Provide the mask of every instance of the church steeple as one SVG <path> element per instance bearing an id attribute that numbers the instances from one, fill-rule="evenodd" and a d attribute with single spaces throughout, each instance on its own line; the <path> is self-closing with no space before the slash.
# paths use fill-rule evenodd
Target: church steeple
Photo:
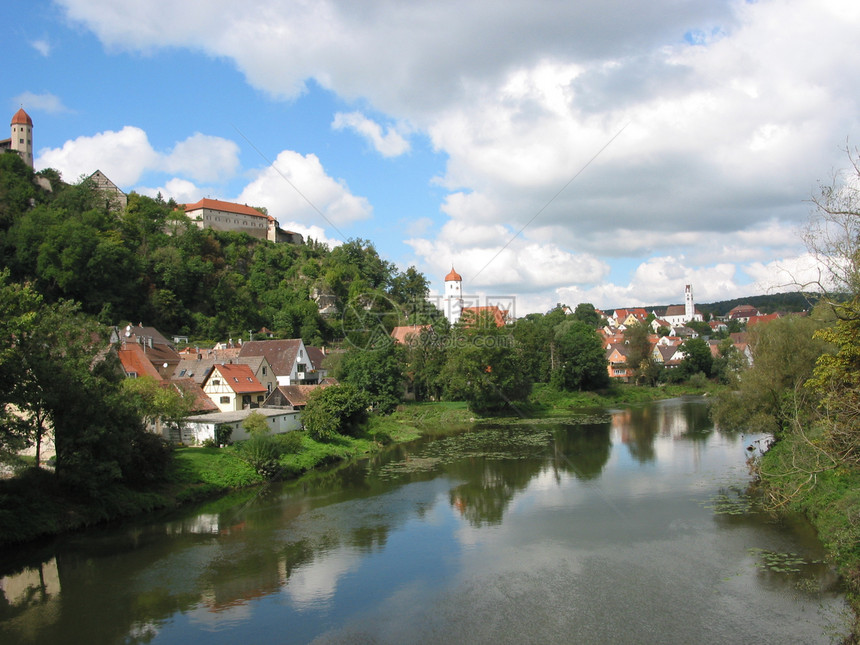
<path id="1" fill-rule="evenodd" d="M 21 108 L 14 115 L 11 122 L 11 133 L 10 148 L 16 151 L 31 168 L 33 167 L 33 149 L 32 138 L 33 122 L 29 115 Z"/>
<path id="2" fill-rule="evenodd" d="M 456 272 L 452 266 L 451 272 L 445 276 L 444 312 L 450 324 L 455 324 L 459 319 L 463 307 L 462 294 L 462 277 Z"/>

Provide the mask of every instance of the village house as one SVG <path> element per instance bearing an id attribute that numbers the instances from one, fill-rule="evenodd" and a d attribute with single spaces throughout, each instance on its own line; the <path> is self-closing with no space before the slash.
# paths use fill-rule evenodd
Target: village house
<path id="1" fill-rule="evenodd" d="M 207 441 L 215 442 L 216 438 L 216 431 L 220 425 L 230 432 L 229 441 L 242 441 L 251 437 L 242 424 L 251 413 L 258 413 L 264 417 L 272 434 L 281 434 L 295 430 L 301 430 L 302 426 L 300 412 L 295 410 L 259 408 L 224 412 L 202 415 L 194 415 L 186 418 L 182 426 L 179 440 L 186 445 L 199 445 Z"/>
<path id="2" fill-rule="evenodd" d="M 248 365 L 236 364 L 216 364 L 212 368 L 202 386 L 205 393 L 218 407 L 220 411 L 227 412 L 259 407 L 263 402 L 267 394 L 266 390 L 256 378 Z"/>
<path id="3" fill-rule="evenodd" d="M 243 344 L 239 353 L 240 358 L 259 356 L 265 357 L 274 372 L 278 385 L 313 384 L 318 383 L 321 377 L 321 373 L 311 361 L 308 351 L 301 339 L 250 341 Z"/>
<path id="4" fill-rule="evenodd" d="M 299 385 L 279 386 L 268 396 L 264 402 L 264 408 L 279 408 L 301 410 L 306 406 L 308 398 L 312 392 L 325 387 L 331 384 L 321 384 L 319 385 Z"/>
<path id="5" fill-rule="evenodd" d="M 622 380 L 624 382 L 629 382 L 632 378 L 635 370 L 627 365 L 629 353 L 629 346 L 623 343 L 613 343 L 606 350 L 607 367 L 610 378 Z"/>

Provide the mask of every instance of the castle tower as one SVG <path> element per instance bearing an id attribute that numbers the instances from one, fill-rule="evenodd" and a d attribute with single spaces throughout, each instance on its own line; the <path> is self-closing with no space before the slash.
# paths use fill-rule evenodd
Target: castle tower
<path id="1" fill-rule="evenodd" d="M 456 272 L 452 265 L 452 270 L 445 276 L 445 290 L 443 303 L 445 315 L 451 325 L 455 324 L 459 319 L 463 307 L 462 294 L 462 277 Z"/>
<path id="2" fill-rule="evenodd" d="M 16 151 L 31 168 L 33 167 L 33 151 L 32 136 L 33 122 L 29 115 L 21 108 L 14 115 L 11 122 L 11 133 L 10 148 Z"/>
<path id="3" fill-rule="evenodd" d="M 692 321 L 695 316 L 695 305 L 694 307 L 692 288 L 689 284 L 685 286 L 685 318 L 688 323 L 691 319 Z"/>

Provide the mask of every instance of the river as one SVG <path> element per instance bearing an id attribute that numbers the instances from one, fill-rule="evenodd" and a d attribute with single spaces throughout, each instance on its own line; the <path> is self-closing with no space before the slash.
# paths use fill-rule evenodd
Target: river
<path id="1" fill-rule="evenodd" d="M 745 493 L 751 478 L 746 460 L 760 451 L 764 437 L 725 435 L 712 428 L 702 399 L 675 399 L 586 417 L 487 424 L 394 447 L 370 459 L 316 473 L 300 481 L 241 493 L 195 508 L 69 535 L 0 555 L 0 643 L 81 644 L 132 643 L 691 643 L 829 643 L 847 631 L 849 613 L 838 581 L 810 527 L 799 518 L 778 521 L 759 511 Z"/>

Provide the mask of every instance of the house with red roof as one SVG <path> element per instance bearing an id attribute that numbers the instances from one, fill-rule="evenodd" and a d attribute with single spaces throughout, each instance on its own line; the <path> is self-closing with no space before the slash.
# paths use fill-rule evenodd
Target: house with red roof
<path id="1" fill-rule="evenodd" d="M 254 375 L 250 367 L 243 364 L 215 364 L 203 384 L 203 390 L 221 412 L 239 411 L 253 407 L 260 407 L 267 395 L 266 389 Z"/>
<path id="2" fill-rule="evenodd" d="M 240 204 L 208 198 L 204 198 L 195 203 L 184 205 L 185 214 L 200 228 L 211 228 L 215 230 L 242 232 L 259 239 L 266 239 L 273 242 L 303 244 L 303 237 L 298 233 L 284 230 L 280 228 L 278 222 L 273 217 L 245 204 Z"/>
<path id="3" fill-rule="evenodd" d="M 498 305 L 487 305 L 485 306 L 471 306 L 462 308 L 459 321 L 468 327 L 476 324 L 480 324 L 484 321 L 491 321 L 498 327 L 504 327 L 510 320 L 509 311 L 501 309 Z"/>

